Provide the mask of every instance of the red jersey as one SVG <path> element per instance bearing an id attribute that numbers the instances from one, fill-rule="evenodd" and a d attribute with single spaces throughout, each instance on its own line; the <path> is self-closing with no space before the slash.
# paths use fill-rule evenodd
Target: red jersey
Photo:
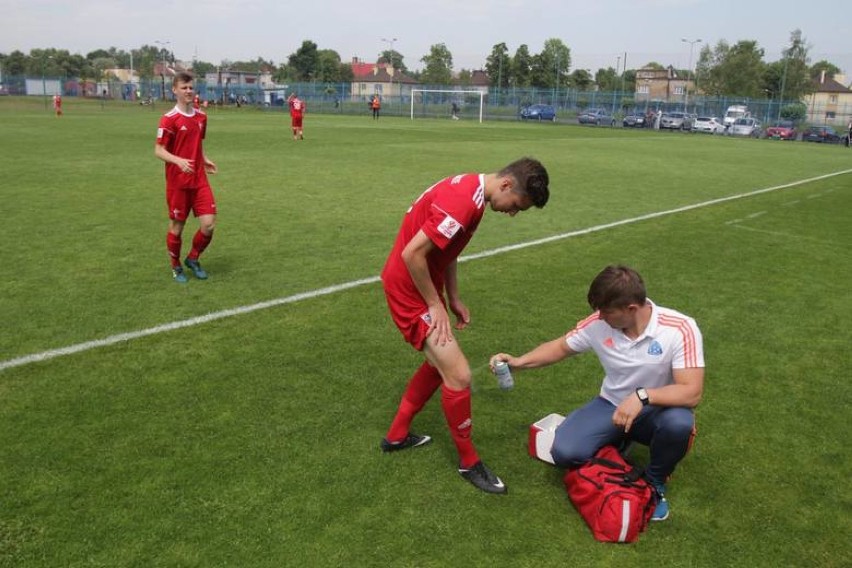
<path id="1" fill-rule="evenodd" d="M 194 160 L 194 173 L 183 173 L 178 166 L 166 162 L 165 169 L 167 188 L 179 189 L 186 188 L 198 188 L 209 184 L 206 173 L 202 143 L 206 133 L 207 116 L 203 111 L 193 109 L 192 114 L 185 114 L 176 107 L 160 118 L 156 143 L 162 145 L 171 153 L 182 158 Z"/>
<path id="2" fill-rule="evenodd" d="M 62 104 L 61 96 L 59 95 L 54 95 L 53 100 L 53 104 L 55 109 L 57 109 L 61 108 Z"/>
<path id="3" fill-rule="evenodd" d="M 301 118 L 305 110 L 305 103 L 301 100 L 295 97 L 288 101 L 289 104 L 290 114 L 292 118 Z"/>
<path id="4" fill-rule="evenodd" d="M 437 247 L 427 258 L 431 279 L 439 293 L 443 293 L 444 275 L 447 268 L 460 254 L 472 237 L 485 212 L 484 174 L 461 174 L 454 177 L 442 180 L 425 191 L 407 211 L 395 242 L 381 275 L 386 290 L 400 299 L 408 300 L 416 304 L 422 304 L 423 300 L 413 281 L 402 257 L 402 251 L 421 229 Z"/>

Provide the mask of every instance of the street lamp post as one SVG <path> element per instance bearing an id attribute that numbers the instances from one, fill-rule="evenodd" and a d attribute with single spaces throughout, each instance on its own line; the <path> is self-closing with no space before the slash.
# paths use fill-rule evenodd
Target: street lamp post
<path id="1" fill-rule="evenodd" d="M 700 39 L 691 40 L 686 38 L 682 38 L 682 42 L 690 44 L 690 49 L 689 62 L 687 72 L 687 79 L 685 87 L 684 112 L 688 111 L 687 110 L 688 104 L 688 94 L 690 75 L 692 66 L 693 48 L 696 43 L 702 42 L 702 40 Z"/>
<path id="2" fill-rule="evenodd" d="M 42 80 L 43 92 L 45 111 L 49 110 L 48 109 L 48 96 L 46 90 L 45 67 L 47 59 L 53 59 L 53 56 L 45 55 L 42 58 Z"/>
<path id="3" fill-rule="evenodd" d="M 390 39 L 382 38 L 381 41 L 389 44 L 390 50 L 390 67 L 395 71 L 393 59 L 394 55 L 394 44 L 398 39 L 394 37 Z M 391 92 L 390 94 L 392 95 L 393 87 L 393 76 L 389 73 Z"/>
<path id="4" fill-rule="evenodd" d="M 616 93 L 618 85 L 617 86 L 618 72 L 620 68 L 621 58 L 618 54 L 617 59 L 616 72 L 615 81 L 612 86 L 613 96 L 613 104 L 612 102 L 613 109 L 613 113 L 617 112 L 616 111 L 616 107 L 617 93 Z M 620 94 L 623 96 L 623 93 Z"/>
<path id="5" fill-rule="evenodd" d="M 555 61 L 555 84 L 554 97 L 553 104 L 554 108 L 558 108 L 559 84 L 559 76 L 560 72 L 559 67 L 559 54 L 557 51 Z"/>
<path id="6" fill-rule="evenodd" d="M 497 89 L 498 101 L 498 106 L 500 105 L 502 85 L 501 80 L 502 82 L 502 62 L 503 64 L 502 49 L 499 54 L 498 73 Z"/>
<path id="7" fill-rule="evenodd" d="M 155 40 L 155 44 L 160 45 L 162 50 L 161 84 L 162 86 L 162 99 L 165 100 L 166 98 L 165 75 L 166 69 L 166 55 L 167 51 L 166 46 L 170 45 L 170 41 L 165 41 Z"/>
<path id="8" fill-rule="evenodd" d="M 785 93 L 786 81 L 788 66 L 789 58 L 789 54 L 785 52 L 784 64 L 784 68 L 782 78 L 780 94 L 778 100 L 778 121 L 781 117 L 781 106 L 783 105 L 783 101 Z M 815 100 L 815 97 L 812 97 L 812 100 Z"/>
<path id="9" fill-rule="evenodd" d="M 42 80 L 43 92 L 45 112 L 48 110 L 48 106 L 46 89 L 45 70 L 45 65 L 46 57 L 42 57 Z"/>

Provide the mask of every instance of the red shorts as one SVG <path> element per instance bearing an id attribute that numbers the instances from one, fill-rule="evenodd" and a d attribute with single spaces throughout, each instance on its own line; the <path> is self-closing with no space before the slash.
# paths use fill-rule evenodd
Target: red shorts
<path id="1" fill-rule="evenodd" d="M 303 117 L 301 116 L 292 116 L 291 119 L 292 127 L 295 128 L 302 128 Z"/>
<path id="2" fill-rule="evenodd" d="M 181 188 L 179 189 L 167 188 L 166 196 L 169 212 L 169 218 L 176 221 L 184 222 L 188 217 L 191 210 L 196 216 L 216 214 L 216 206 L 211 187 L 207 185 L 197 188 Z"/>
<path id="3" fill-rule="evenodd" d="M 422 351 L 427 335 L 431 320 L 427 305 L 423 303 L 416 304 L 391 294 L 385 288 L 385 296 L 394 322 L 402 334 L 405 340 L 417 350 Z"/>

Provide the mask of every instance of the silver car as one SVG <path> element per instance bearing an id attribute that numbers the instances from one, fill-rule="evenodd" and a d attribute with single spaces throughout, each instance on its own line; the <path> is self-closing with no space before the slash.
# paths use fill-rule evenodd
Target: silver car
<path id="1" fill-rule="evenodd" d="M 692 118 L 689 114 L 681 112 L 670 112 L 662 114 L 660 122 L 660 129 L 683 130 L 690 130 L 692 125 Z"/>
<path id="2" fill-rule="evenodd" d="M 760 124 L 755 118 L 739 118 L 729 127 L 729 134 L 733 136 L 752 137 L 756 138 L 760 136 Z"/>

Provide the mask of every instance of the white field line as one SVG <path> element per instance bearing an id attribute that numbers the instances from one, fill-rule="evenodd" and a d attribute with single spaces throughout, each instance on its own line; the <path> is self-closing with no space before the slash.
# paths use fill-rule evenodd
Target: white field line
<path id="1" fill-rule="evenodd" d="M 139 330 L 112 335 L 105 338 L 85 342 L 19 357 L 0 362 L 0 371 L 90 350 L 157 334 L 198 325 L 221 319 L 328 295 L 381 281 L 378 275 L 250 305 L 213 312 L 208 314 Z M 840 171 L 771 187 L 663 211 L 656 212 L 522 243 L 511 245 L 460 257 L 459 262 L 475 260 L 570 238 L 647 220 L 785 189 L 850 173 L 852 169 Z"/>

